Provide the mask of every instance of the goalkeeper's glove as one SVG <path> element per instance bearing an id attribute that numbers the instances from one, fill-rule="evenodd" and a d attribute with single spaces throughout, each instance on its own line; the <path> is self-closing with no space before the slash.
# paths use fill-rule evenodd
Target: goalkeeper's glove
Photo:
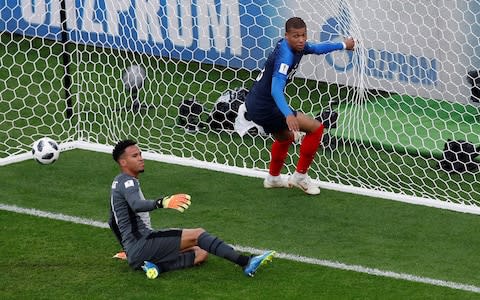
<path id="1" fill-rule="evenodd" d="M 157 208 L 166 208 L 175 209 L 181 212 L 188 208 L 191 203 L 190 198 L 191 200 L 191 196 L 187 194 L 176 194 L 174 195 L 168 196 L 157 200 Z"/>

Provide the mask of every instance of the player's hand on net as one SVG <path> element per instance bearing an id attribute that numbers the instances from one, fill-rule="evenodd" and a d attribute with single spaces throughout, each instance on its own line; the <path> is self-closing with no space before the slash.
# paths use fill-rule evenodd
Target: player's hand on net
<path id="1" fill-rule="evenodd" d="M 191 196 L 187 194 L 176 194 L 174 195 L 168 196 L 161 199 L 157 200 L 157 207 L 161 207 L 166 208 L 175 209 L 181 212 L 188 208 L 191 203 Z"/>
<path id="2" fill-rule="evenodd" d="M 352 37 L 349 37 L 345 38 L 343 42 L 345 43 L 345 49 L 348 50 L 353 50 L 355 46 L 355 41 Z"/>

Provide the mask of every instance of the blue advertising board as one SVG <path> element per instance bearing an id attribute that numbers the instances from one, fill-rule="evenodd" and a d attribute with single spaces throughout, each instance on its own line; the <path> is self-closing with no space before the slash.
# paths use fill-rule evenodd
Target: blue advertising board
<path id="1" fill-rule="evenodd" d="M 193 60 L 233 67 L 240 67 L 250 69 L 257 69 L 274 44 L 281 36 L 285 20 L 279 7 L 284 7 L 284 1 L 212 0 L 200 1 L 134 0 L 65 0 L 69 42 L 126 50 L 184 60 Z M 6 4 L 0 11 L 0 30 L 25 35 L 57 40 L 61 37 L 60 0 L 6 0 Z M 288 8 L 283 10 L 288 14 Z"/>

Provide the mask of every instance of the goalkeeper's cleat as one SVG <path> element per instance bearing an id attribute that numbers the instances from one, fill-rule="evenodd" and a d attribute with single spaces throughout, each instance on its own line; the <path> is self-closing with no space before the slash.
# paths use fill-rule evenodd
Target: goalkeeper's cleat
<path id="1" fill-rule="evenodd" d="M 122 260 L 127 260 L 127 256 L 125 251 L 121 251 L 117 253 L 111 258 L 116 258 Z"/>
<path id="2" fill-rule="evenodd" d="M 297 187 L 301 189 L 306 193 L 312 195 L 316 195 L 320 193 L 320 188 L 315 184 L 313 182 L 310 177 L 306 174 L 303 174 L 296 172 L 293 173 L 288 180 L 288 184 L 292 187 Z"/>
<path id="3" fill-rule="evenodd" d="M 272 261 L 274 254 L 275 256 L 275 251 L 268 251 L 260 255 L 251 257 L 247 265 L 245 266 L 243 270 L 244 274 L 252 278 L 257 271 L 260 266 L 267 264 L 267 263 Z"/>
<path id="4" fill-rule="evenodd" d="M 157 278 L 160 272 L 159 268 L 155 264 L 148 261 L 144 261 L 144 265 L 141 267 L 142 269 L 146 274 L 147 278 L 152 279 L 153 279 Z"/>
<path id="5" fill-rule="evenodd" d="M 264 180 L 263 184 L 265 188 L 282 188 L 289 187 L 288 180 L 282 177 L 281 175 L 275 176 L 268 174 Z"/>

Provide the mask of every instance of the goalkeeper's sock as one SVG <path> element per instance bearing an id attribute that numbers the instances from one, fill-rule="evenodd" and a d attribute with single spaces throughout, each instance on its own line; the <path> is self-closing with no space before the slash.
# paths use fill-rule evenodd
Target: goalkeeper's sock
<path id="1" fill-rule="evenodd" d="M 303 140 L 300 147 L 300 157 L 297 164 L 296 171 L 299 173 L 305 174 L 310 166 L 318 149 L 324 129 L 324 127 L 322 123 L 319 128 L 312 132 L 307 134 L 306 135 Z"/>
<path id="2" fill-rule="evenodd" d="M 241 255 L 233 249 L 233 248 L 217 237 L 211 235 L 207 232 L 203 232 L 198 238 L 198 246 L 202 249 L 212 254 L 226 259 L 243 267 L 248 264 L 249 256 Z"/>
<path id="3" fill-rule="evenodd" d="M 281 170 L 284 164 L 289 148 L 293 141 L 293 137 L 292 136 L 289 140 L 280 141 L 276 139 L 275 140 L 272 145 L 271 152 L 271 160 L 269 168 L 269 174 L 273 176 L 277 176 L 280 175 Z"/>

